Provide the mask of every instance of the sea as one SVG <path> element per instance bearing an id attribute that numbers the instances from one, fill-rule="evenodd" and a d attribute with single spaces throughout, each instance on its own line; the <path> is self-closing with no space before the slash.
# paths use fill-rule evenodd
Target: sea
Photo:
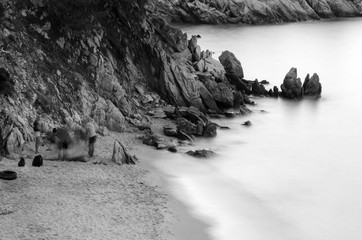
<path id="1" fill-rule="evenodd" d="M 216 60 L 224 50 L 232 51 L 242 64 L 246 80 L 266 80 L 271 83 L 265 88 L 279 87 L 288 71 L 293 67 L 297 68 L 298 75 L 303 81 L 307 74 L 318 73 L 322 87 L 322 94 L 320 98 L 295 101 L 265 97 L 250 97 L 257 104 L 248 107 L 252 110 L 252 114 L 226 119 L 218 119 L 212 120 L 222 125 L 227 126 L 231 129 L 219 130 L 215 138 L 197 138 L 194 145 L 181 147 L 177 154 L 164 151 L 150 151 L 149 155 L 153 160 L 153 165 L 166 176 L 169 188 L 173 195 L 189 208 L 192 216 L 208 224 L 206 231 L 210 239 L 217 240 L 358 240 L 362 239 L 362 34 L 362 18 L 343 19 L 270 25 L 180 25 L 179 27 L 190 36 L 199 35 L 198 43 L 202 49 L 214 52 L 213 56 Z M 210 158 L 202 159 L 189 156 L 184 152 L 203 148 L 214 151 L 215 155 Z M 251 121 L 251 126 L 241 125 L 246 121 Z"/>

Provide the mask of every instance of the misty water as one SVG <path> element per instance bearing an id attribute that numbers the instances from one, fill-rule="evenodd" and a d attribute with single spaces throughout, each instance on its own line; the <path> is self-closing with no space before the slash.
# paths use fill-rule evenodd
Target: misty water
<path id="1" fill-rule="evenodd" d="M 257 26 L 234 25 L 218 26 L 211 25 L 189 26 L 180 26 L 189 36 L 199 34 L 203 37 L 197 42 L 203 50 L 209 49 L 216 53 L 212 56 L 217 59 L 224 50 L 231 50 L 241 62 L 246 79 L 267 79 L 271 83 L 265 88 L 279 87 L 290 68 L 295 66 L 298 70 L 298 75 L 303 81 L 307 73 L 318 73 L 323 89 L 321 98 L 317 100 L 288 101 L 281 99 L 252 97 L 257 105 L 250 107 L 254 112 L 250 115 L 215 121 L 223 125 L 229 126 L 231 130 L 219 130 L 217 138 L 196 140 L 196 146 L 180 147 L 180 153 L 175 154 L 164 151 L 150 151 L 149 156 L 156 159 L 155 166 L 162 172 L 168 175 L 170 190 L 188 206 L 195 217 L 201 219 L 210 225 L 207 231 L 212 239 L 221 240 L 291 240 L 295 239 L 306 240 L 362 240 L 362 106 L 362 66 L 361 62 L 362 50 L 362 19 L 344 19 L 336 21 L 312 22 Z M 199 159 L 188 156 L 182 152 L 197 148 L 205 148 L 213 150 L 216 154 L 212 159 Z M 253 126 L 245 127 L 240 124 L 249 119 Z"/>

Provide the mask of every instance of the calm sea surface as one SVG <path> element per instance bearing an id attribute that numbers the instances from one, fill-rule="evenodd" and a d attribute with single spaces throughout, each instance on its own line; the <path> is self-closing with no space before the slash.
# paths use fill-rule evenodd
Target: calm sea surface
<path id="1" fill-rule="evenodd" d="M 216 122 L 229 126 L 231 130 L 219 130 L 216 139 L 197 139 L 196 147 L 212 149 L 217 155 L 210 159 L 196 159 L 181 153 L 175 154 L 163 151 L 151 152 L 151 156 L 156 160 L 155 165 L 160 171 L 169 175 L 170 187 L 174 195 L 189 206 L 194 216 L 211 224 L 207 230 L 213 240 L 342 240 L 362 240 L 362 36 L 362 19 L 347 19 L 345 20 L 286 24 L 278 25 L 256 26 L 229 25 L 225 26 L 181 26 L 188 36 L 200 34 L 199 44 L 203 50 L 209 49 L 213 51 L 216 60 L 223 50 L 232 51 L 241 62 L 247 79 L 269 80 L 270 84 L 267 89 L 280 85 L 291 67 L 297 67 L 299 76 L 303 81 L 307 73 L 318 73 L 323 87 L 322 96 L 319 100 L 305 100 L 298 102 L 267 98 L 252 98 L 258 104 L 252 108 L 253 114 L 244 116 Z M 245 127 L 240 124 L 248 119 L 252 122 L 252 127 Z M 197 148 L 192 146 L 181 148 L 180 152 Z"/>

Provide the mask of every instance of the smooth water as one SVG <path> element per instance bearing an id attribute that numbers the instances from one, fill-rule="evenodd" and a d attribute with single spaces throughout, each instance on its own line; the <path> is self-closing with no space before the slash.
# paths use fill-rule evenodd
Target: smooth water
<path id="1" fill-rule="evenodd" d="M 156 167 L 170 176 L 171 187 L 176 196 L 190 206 L 194 215 L 210 223 L 209 233 L 212 239 L 223 240 L 291 240 L 295 239 L 306 240 L 362 240 L 362 93 L 362 19 L 346 19 L 337 21 L 311 22 L 261 26 L 228 25 L 181 26 L 189 36 L 200 34 L 199 44 L 203 50 L 209 49 L 215 52 L 214 56 L 216 60 L 223 50 L 232 51 L 242 63 L 246 79 L 267 79 L 270 83 L 268 89 L 275 85 L 279 87 L 290 68 L 297 67 L 299 76 L 303 81 L 307 73 L 318 73 L 323 87 L 321 99 L 316 100 L 290 101 L 268 98 L 253 98 L 257 105 L 253 107 L 254 113 L 250 115 L 216 122 L 229 126 L 231 130 L 219 130 L 216 139 L 198 139 L 196 145 L 216 151 L 216 156 L 210 159 L 199 159 L 190 157 L 185 154 L 174 154 L 166 152 L 149 153 L 157 157 Z M 252 122 L 252 127 L 245 127 L 240 124 L 248 119 Z M 184 147 L 182 152 L 196 147 Z"/>

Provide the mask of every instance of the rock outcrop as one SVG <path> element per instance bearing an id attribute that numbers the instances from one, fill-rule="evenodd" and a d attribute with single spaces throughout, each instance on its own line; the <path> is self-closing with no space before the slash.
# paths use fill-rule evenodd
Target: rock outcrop
<path id="1" fill-rule="evenodd" d="M 286 75 L 284 79 L 283 84 L 281 84 L 281 96 L 290 99 L 300 99 L 304 96 L 319 97 L 321 93 L 322 89 L 321 83 L 319 81 L 319 77 L 315 72 L 311 78 L 307 75 L 303 84 L 303 86 L 300 78 L 298 78 L 297 73 L 297 69 L 295 68 L 291 68 L 289 72 Z M 274 92 L 278 91 L 278 89 L 275 89 Z"/>
<path id="2" fill-rule="evenodd" d="M 270 0 L 266 1 L 260 0 L 177 0 L 170 1 L 160 0 L 154 0 L 151 5 L 158 7 L 152 10 L 162 9 L 159 13 L 164 15 L 168 20 L 176 22 L 201 23 L 215 24 L 224 23 L 240 23 L 256 24 L 267 23 L 290 22 L 312 20 L 317 20 L 323 18 L 348 17 L 361 16 L 362 3 L 358 0 L 301 0 L 297 1 L 283 0 Z"/>
<path id="3" fill-rule="evenodd" d="M 11 126 L 6 122 L 0 123 L 2 139 L 1 151 L 5 151 L 4 143 L 17 138 L 14 132 L 19 132 L 25 142 L 33 139 L 32 123 L 37 115 L 41 115 L 43 131 L 48 131 L 55 127 L 65 125 L 71 129 L 79 127 L 85 118 L 92 118 L 100 128 L 123 132 L 128 127 L 135 127 L 141 130 L 149 129 L 145 114 L 155 108 L 160 108 L 169 104 L 179 107 L 193 107 L 204 113 L 209 112 L 222 113 L 223 109 L 235 106 L 235 102 L 242 105 L 248 101 L 235 101 L 234 96 L 238 96 L 239 100 L 247 98 L 245 93 L 233 88 L 222 64 L 213 58 L 210 50 L 203 51 L 197 43 L 197 35 L 190 38 L 180 30 L 170 26 L 167 22 L 152 12 L 152 3 L 146 6 L 143 0 L 133 1 L 129 0 L 121 1 L 109 0 L 105 3 L 94 1 L 78 1 L 33 0 L 15 4 L 11 1 L 2 1 L 4 13 L 1 17 L 0 28 L 0 46 L 3 52 L 0 57 L 0 110 L 3 114 L 2 119 L 11 119 Z M 79 16 L 83 16 L 86 8 L 88 17 L 79 21 Z M 196 122 L 198 129 L 197 134 L 201 134 L 201 125 Z M 166 6 L 172 6 L 173 1 Z M 7 135 L 12 132 L 11 138 Z"/>

